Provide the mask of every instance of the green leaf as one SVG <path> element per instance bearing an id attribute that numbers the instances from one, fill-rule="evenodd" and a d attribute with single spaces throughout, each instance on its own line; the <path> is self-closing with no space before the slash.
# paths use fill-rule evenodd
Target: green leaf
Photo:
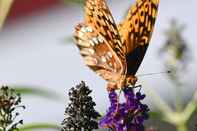
<path id="1" fill-rule="evenodd" d="M 55 124 L 45 123 L 33 123 L 31 124 L 27 124 L 23 126 L 18 130 L 23 131 L 32 131 L 36 129 L 38 130 L 39 129 L 51 129 L 59 131 L 61 130 L 61 126 Z"/>
<path id="2" fill-rule="evenodd" d="M 155 119 L 163 120 L 162 119 L 162 113 L 158 111 L 153 111 L 149 112 L 149 114 L 150 118 Z"/>
<path id="3" fill-rule="evenodd" d="M 25 86 L 12 86 L 12 89 L 13 87 L 16 91 L 17 92 L 24 96 L 37 96 L 49 99 L 56 100 L 60 100 L 61 98 L 58 94 L 53 91 L 49 90 L 43 89 L 43 87 L 39 87 Z"/>
<path id="4" fill-rule="evenodd" d="M 0 0 L 0 29 L 1 29 L 4 23 L 8 13 L 13 2 L 13 0 Z"/>

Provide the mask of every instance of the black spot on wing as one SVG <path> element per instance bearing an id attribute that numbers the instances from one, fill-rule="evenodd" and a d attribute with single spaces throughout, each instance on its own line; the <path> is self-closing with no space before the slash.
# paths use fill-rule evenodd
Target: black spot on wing
<path id="1" fill-rule="evenodd" d="M 135 75 L 143 59 L 147 49 L 148 45 L 149 44 L 146 44 L 142 46 L 138 46 L 138 47 L 133 50 L 135 51 L 133 51 L 126 56 L 127 66 L 127 74 L 130 75 Z"/>

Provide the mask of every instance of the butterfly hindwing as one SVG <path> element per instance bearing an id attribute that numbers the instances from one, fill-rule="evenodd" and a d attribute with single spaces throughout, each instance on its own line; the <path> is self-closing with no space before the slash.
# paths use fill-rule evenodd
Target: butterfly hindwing
<path id="1" fill-rule="evenodd" d="M 119 26 L 119 31 L 122 41 L 124 53 L 126 54 L 127 68 L 127 74 L 130 75 L 135 75 L 143 59 L 150 41 L 154 26 L 156 17 L 157 16 L 159 0 L 137 0 L 135 4 L 131 7 L 128 14 L 126 18 Z"/>

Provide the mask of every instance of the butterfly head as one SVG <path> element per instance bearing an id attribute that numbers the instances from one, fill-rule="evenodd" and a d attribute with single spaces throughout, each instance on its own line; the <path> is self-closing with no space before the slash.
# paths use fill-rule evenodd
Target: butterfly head
<path id="1" fill-rule="evenodd" d="M 108 82 L 108 86 L 107 87 L 108 91 L 119 89 L 121 89 L 125 87 L 134 86 L 135 85 L 137 81 L 137 77 L 132 75 L 128 76 L 123 75 L 118 81 L 110 82 Z"/>
<path id="2" fill-rule="evenodd" d="M 137 80 L 138 80 L 136 76 L 132 75 L 128 76 L 127 75 L 125 82 L 125 86 L 123 87 L 134 86 L 136 84 Z"/>

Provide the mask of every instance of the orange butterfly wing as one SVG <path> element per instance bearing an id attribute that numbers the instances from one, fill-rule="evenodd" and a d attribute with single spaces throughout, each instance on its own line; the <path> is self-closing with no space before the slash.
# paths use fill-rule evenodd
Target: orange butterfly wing
<path id="1" fill-rule="evenodd" d="M 98 31 L 107 41 L 107 42 L 120 59 L 124 59 L 125 57 L 122 47 L 119 32 L 114 20 L 108 7 L 105 0 L 86 0 L 85 11 L 85 23 L 88 23 Z"/>
<path id="2" fill-rule="evenodd" d="M 125 20 L 118 27 L 122 42 L 123 50 L 126 56 L 127 66 L 127 75 L 135 75 L 143 59 L 150 41 L 154 26 L 158 10 L 159 0 L 137 0 L 135 4 L 131 7 Z"/>
<path id="3" fill-rule="evenodd" d="M 109 82 L 115 82 L 119 81 L 121 77 L 124 73 L 126 69 L 126 62 L 124 53 L 122 49 L 121 48 L 121 42 L 117 27 L 107 6 L 105 0 L 86 0 L 85 11 L 85 22 L 80 24 L 76 26 L 75 35 L 75 39 L 80 50 L 80 52 L 84 59 L 87 66 L 88 66 L 98 74 L 103 77 L 103 78 Z"/>

